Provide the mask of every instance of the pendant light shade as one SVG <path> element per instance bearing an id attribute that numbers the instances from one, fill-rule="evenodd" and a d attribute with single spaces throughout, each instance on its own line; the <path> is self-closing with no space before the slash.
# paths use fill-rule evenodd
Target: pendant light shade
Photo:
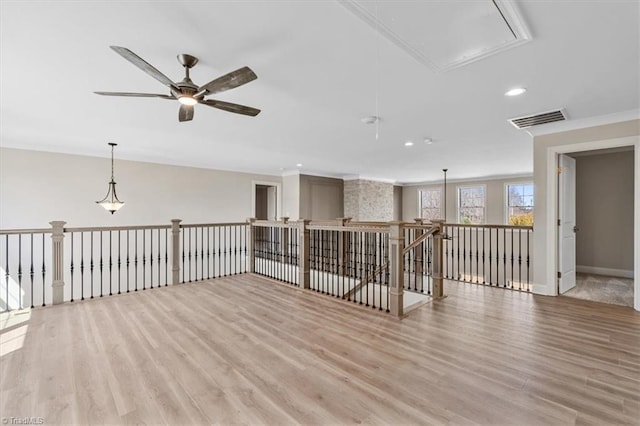
<path id="1" fill-rule="evenodd" d="M 117 198 L 116 191 L 116 183 L 114 179 L 114 147 L 118 145 L 115 143 L 108 143 L 111 147 L 111 179 L 108 185 L 108 191 L 105 197 L 101 200 L 95 202 L 100 205 L 112 214 L 116 211 L 120 209 L 125 203 L 121 201 Z"/>

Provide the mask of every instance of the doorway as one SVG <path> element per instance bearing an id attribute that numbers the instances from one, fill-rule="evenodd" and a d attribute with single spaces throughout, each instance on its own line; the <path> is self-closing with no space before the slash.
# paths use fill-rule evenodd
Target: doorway
<path id="1" fill-rule="evenodd" d="M 274 221 L 278 220 L 280 209 L 280 183 L 262 182 L 258 182 L 254 181 L 252 191 L 252 216 L 258 220 L 265 220 Z"/>
<path id="2" fill-rule="evenodd" d="M 634 146 L 558 154 L 558 270 L 557 291 L 564 296 L 632 307 L 634 306 L 634 198 Z"/>

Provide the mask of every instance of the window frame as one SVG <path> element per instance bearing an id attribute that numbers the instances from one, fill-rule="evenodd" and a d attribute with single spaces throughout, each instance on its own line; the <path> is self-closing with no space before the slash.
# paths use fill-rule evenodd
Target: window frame
<path id="1" fill-rule="evenodd" d="M 504 207 L 503 211 L 504 215 L 504 224 L 509 226 L 509 221 L 510 217 L 509 212 L 510 207 L 509 202 L 509 187 L 519 185 L 530 185 L 532 188 L 532 201 L 533 199 L 532 210 L 535 223 L 535 186 L 533 181 L 516 181 L 514 182 L 505 182 L 504 187 Z"/>
<path id="2" fill-rule="evenodd" d="M 460 211 L 461 207 L 460 193 L 461 189 L 478 188 L 482 188 L 483 192 L 483 204 L 482 208 L 483 210 L 483 214 L 482 221 L 476 224 L 486 224 L 487 218 L 487 184 L 470 184 L 468 185 L 460 185 L 456 186 L 456 202 L 457 206 L 456 211 L 456 219 L 458 224 L 462 224 L 461 219 Z M 473 208 L 478 208 L 477 206 Z"/>
<path id="3" fill-rule="evenodd" d="M 444 218 L 444 203 L 443 205 L 444 197 L 444 189 L 443 185 L 435 185 L 431 186 L 423 187 L 420 189 L 418 189 L 418 213 L 417 218 L 427 219 L 423 217 L 422 196 L 422 191 L 438 190 L 440 193 L 439 201 L 440 206 L 438 207 L 439 213 L 439 218 L 442 219 Z"/>

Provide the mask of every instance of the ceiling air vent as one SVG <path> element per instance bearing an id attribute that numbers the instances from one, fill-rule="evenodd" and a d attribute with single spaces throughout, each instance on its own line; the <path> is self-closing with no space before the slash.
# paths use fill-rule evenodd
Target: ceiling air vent
<path id="1" fill-rule="evenodd" d="M 517 128 L 520 129 L 528 128 L 534 126 L 550 123 L 559 121 L 563 121 L 567 119 L 565 112 L 562 110 L 556 110 L 547 112 L 528 116 L 509 119 L 508 121 Z"/>

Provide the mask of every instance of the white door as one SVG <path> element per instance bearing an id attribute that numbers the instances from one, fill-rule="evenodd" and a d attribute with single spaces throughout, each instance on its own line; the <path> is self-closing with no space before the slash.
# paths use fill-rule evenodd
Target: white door
<path id="1" fill-rule="evenodd" d="M 576 226 L 576 211 L 575 207 L 576 191 L 576 182 L 575 159 L 563 154 L 559 155 L 559 188 L 558 186 L 559 204 L 559 233 L 558 231 L 559 251 L 558 265 L 559 273 L 559 293 L 562 294 L 574 287 L 576 283 L 576 240 L 575 236 Z"/>

